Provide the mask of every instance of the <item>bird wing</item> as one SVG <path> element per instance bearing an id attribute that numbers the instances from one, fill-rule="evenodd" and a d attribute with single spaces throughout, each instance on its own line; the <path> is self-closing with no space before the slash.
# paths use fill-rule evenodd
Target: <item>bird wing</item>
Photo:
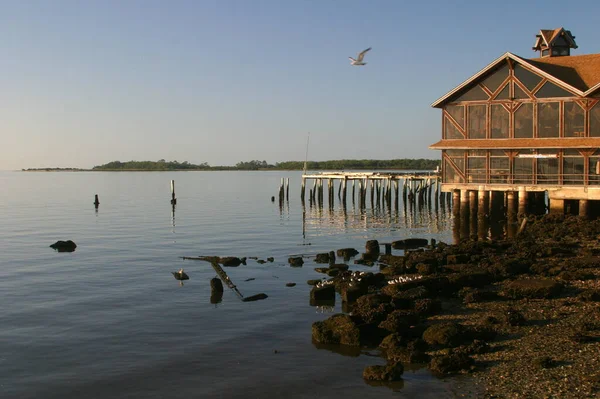
<path id="1" fill-rule="evenodd" d="M 357 61 L 353 58 L 351 57 L 347 57 L 353 62 Z"/>
<path id="2" fill-rule="evenodd" d="M 368 48 L 367 49 L 363 51 L 358 54 L 358 61 L 362 61 L 364 57 L 366 52 L 367 52 L 372 49 L 370 47 Z"/>

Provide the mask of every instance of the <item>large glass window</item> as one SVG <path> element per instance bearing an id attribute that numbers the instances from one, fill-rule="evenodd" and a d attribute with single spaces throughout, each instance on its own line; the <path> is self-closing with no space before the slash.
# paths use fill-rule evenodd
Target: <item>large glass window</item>
<path id="1" fill-rule="evenodd" d="M 556 102 L 549 102 L 547 103 L 538 103 L 538 137 L 543 138 L 555 137 L 559 137 L 559 109 L 560 103 Z"/>
<path id="2" fill-rule="evenodd" d="M 491 107 L 491 138 L 509 138 L 509 118 L 510 114 L 502 105 L 498 104 L 492 104 Z"/>
<path id="3" fill-rule="evenodd" d="M 460 150 L 447 150 L 443 152 L 448 156 L 444 158 L 444 182 L 447 183 L 464 183 L 464 182 L 459 173 L 464 173 L 465 168 L 464 155 L 464 151 Z"/>
<path id="4" fill-rule="evenodd" d="M 486 105 L 471 105 L 468 108 L 469 117 L 468 115 L 468 138 L 473 139 L 486 139 Z"/>
<path id="5" fill-rule="evenodd" d="M 563 184 L 568 185 L 583 185 L 584 157 L 576 150 L 563 150 Z"/>
<path id="6" fill-rule="evenodd" d="M 444 119 L 444 130 L 445 134 L 444 138 L 449 139 L 464 139 L 464 137 L 460 130 L 449 120 L 447 116 Z M 448 106 L 444 109 L 451 115 L 455 122 L 459 124 L 461 128 L 464 128 L 464 106 L 460 105 L 456 105 L 452 106 Z"/>
<path id="7" fill-rule="evenodd" d="M 476 85 L 457 99 L 457 102 L 466 101 L 470 101 L 487 100 L 490 98 L 489 97 L 483 90 L 480 86 Z"/>
<path id="8" fill-rule="evenodd" d="M 531 92 L 541 81 L 543 79 L 539 76 L 529 71 L 518 64 L 514 66 L 514 74 L 517 79 Z"/>
<path id="9" fill-rule="evenodd" d="M 538 150 L 538 154 L 539 158 L 536 158 L 537 168 L 537 184 L 558 184 L 559 182 L 558 176 L 559 172 L 559 163 L 558 152 L 555 150 Z"/>
<path id="10" fill-rule="evenodd" d="M 544 98 L 565 97 L 574 97 L 574 95 L 567 91 L 547 81 L 534 95 L 538 98 Z"/>
<path id="11" fill-rule="evenodd" d="M 487 150 L 469 150 L 468 153 L 468 165 L 467 174 L 469 183 L 486 183 L 486 166 Z"/>
<path id="12" fill-rule="evenodd" d="M 589 129 L 591 137 L 600 137 L 600 101 L 589 111 Z"/>
<path id="13" fill-rule="evenodd" d="M 533 158 L 520 158 L 518 154 L 514 161 L 514 183 L 533 184 Z"/>
<path id="14" fill-rule="evenodd" d="M 584 111 L 578 103 L 574 102 L 564 102 L 564 137 L 585 137 L 584 122 Z"/>
<path id="15" fill-rule="evenodd" d="M 514 138 L 533 138 L 533 103 L 524 103 L 514 112 Z"/>
<path id="16" fill-rule="evenodd" d="M 509 159 L 507 155 L 501 150 L 490 150 L 490 183 L 509 183 L 508 179 L 510 172 Z"/>

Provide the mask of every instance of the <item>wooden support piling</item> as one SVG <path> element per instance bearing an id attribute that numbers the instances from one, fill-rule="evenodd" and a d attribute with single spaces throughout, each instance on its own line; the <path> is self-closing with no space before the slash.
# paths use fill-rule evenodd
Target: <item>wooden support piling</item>
<path id="1" fill-rule="evenodd" d="M 171 180 L 171 199 L 170 203 L 173 205 L 175 205 L 177 201 L 176 199 L 175 190 L 175 184 L 174 180 Z"/>

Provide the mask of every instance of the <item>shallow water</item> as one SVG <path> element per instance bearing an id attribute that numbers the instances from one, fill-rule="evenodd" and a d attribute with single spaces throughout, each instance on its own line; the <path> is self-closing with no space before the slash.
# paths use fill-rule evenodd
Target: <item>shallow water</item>
<path id="1" fill-rule="evenodd" d="M 375 350 L 343 351 L 311 343 L 311 323 L 341 311 L 339 297 L 334 308 L 310 307 L 308 279 L 322 278 L 310 257 L 300 269 L 287 265 L 289 255 L 312 255 L 345 247 L 363 248 L 368 238 L 385 242 L 414 236 L 452 242 L 451 217 L 446 208 L 405 209 L 401 201 L 398 210 L 375 205 L 360 211 L 349 199 L 345 209 L 337 199 L 333 208 L 302 207 L 299 196 L 301 172 L 0 172 L 0 299 L 0 398 L 52 398 L 79 397 L 94 398 L 287 397 L 358 397 L 441 398 L 454 396 L 452 383 L 431 377 L 426 370 L 407 370 L 401 383 L 389 386 L 369 386 L 361 379 L 364 366 L 384 363 Z M 225 269 L 244 296 L 264 292 L 270 297 L 259 302 L 243 302 L 226 287 L 221 303 L 211 304 L 209 280 L 216 274 L 208 262 L 181 260 L 182 256 L 200 255 L 274 257 L 274 263 L 260 264 L 250 258 L 246 265 Z M 270 198 L 277 193 L 281 177 L 290 177 L 290 199 L 281 207 Z M 56 241 L 69 239 L 78 243 L 75 253 L 59 253 L 47 247 Z M 191 278 L 181 286 L 170 273 L 183 267 Z M 178 203 L 174 213 L 171 209 L 169 180 L 175 179 Z M 94 193 L 99 195 L 100 206 L 94 210 Z M 353 270 L 372 269 L 350 263 Z M 285 287 L 286 282 L 296 282 L 296 287 Z"/>

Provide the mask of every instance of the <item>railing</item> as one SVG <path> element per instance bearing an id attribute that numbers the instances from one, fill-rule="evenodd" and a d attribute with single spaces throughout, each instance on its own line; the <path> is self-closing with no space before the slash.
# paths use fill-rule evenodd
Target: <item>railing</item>
<path id="1" fill-rule="evenodd" d="M 585 177 L 582 173 L 576 174 L 541 174 L 529 173 L 521 174 L 517 173 L 512 175 L 507 172 L 491 172 L 488 178 L 485 170 L 467 170 L 467 183 L 488 184 L 514 184 L 547 185 L 577 185 L 582 186 L 586 185 L 594 186 L 600 186 L 600 175 L 592 174 L 588 175 L 587 185 L 585 181 Z"/>

